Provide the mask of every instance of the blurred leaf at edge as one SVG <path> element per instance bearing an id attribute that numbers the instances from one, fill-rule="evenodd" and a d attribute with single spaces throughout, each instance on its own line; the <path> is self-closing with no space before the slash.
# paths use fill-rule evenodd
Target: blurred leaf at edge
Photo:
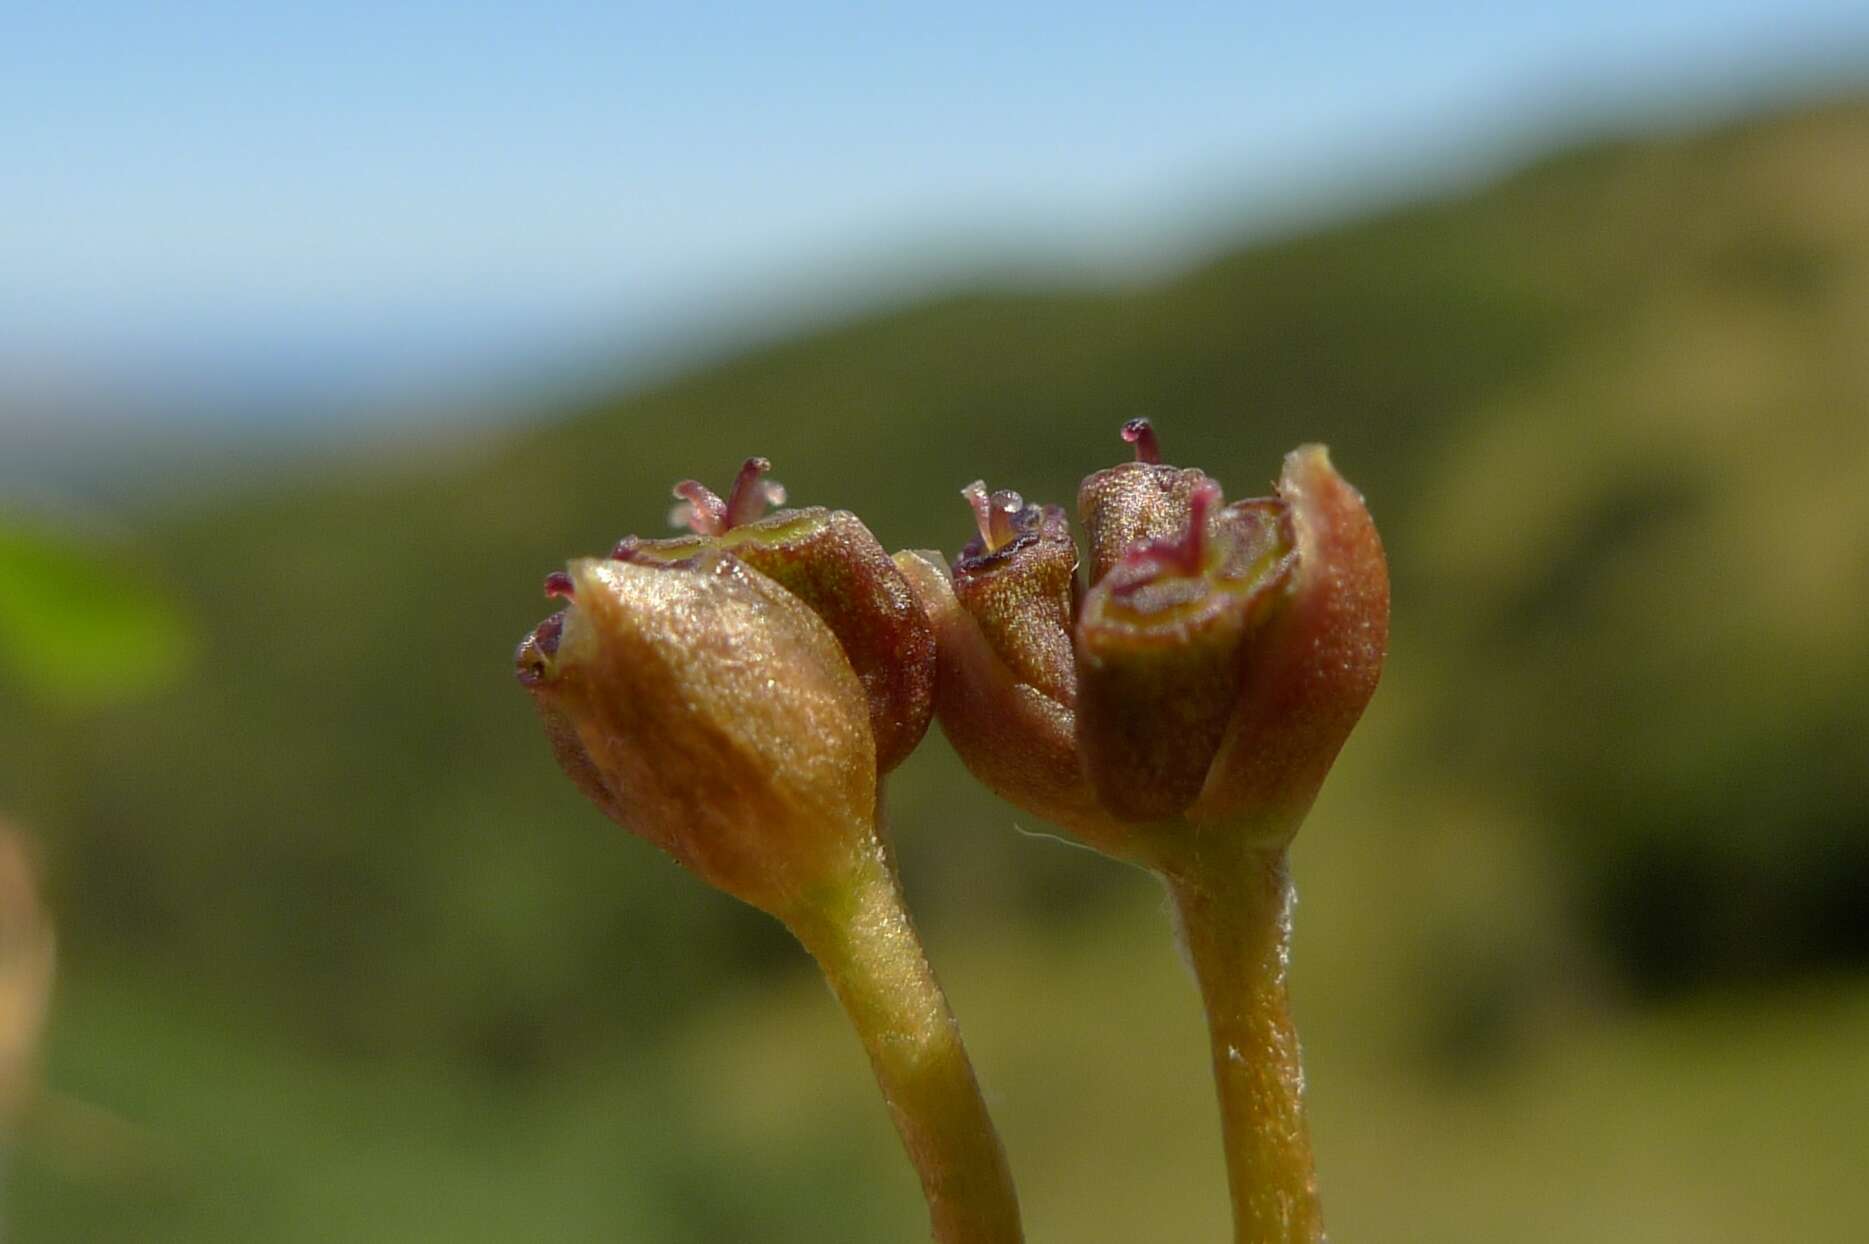
<path id="1" fill-rule="evenodd" d="M 152 693 L 171 683 L 186 667 L 190 648 L 188 624 L 171 600 L 123 551 L 14 519 L 0 520 L 0 685 L 10 684 L 52 704 L 76 708 L 95 707 Z"/>

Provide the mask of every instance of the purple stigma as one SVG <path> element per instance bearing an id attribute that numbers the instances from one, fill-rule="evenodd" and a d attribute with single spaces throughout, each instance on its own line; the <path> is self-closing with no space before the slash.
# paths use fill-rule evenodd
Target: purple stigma
<path id="1" fill-rule="evenodd" d="M 696 480 L 686 480 L 677 484 L 672 491 L 683 502 L 671 509 L 669 517 L 672 525 L 686 526 L 697 535 L 718 535 L 727 528 L 727 506 L 717 495 Z"/>
<path id="2" fill-rule="evenodd" d="M 673 494 L 683 502 L 670 510 L 669 519 L 673 526 L 686 526 L 697 535 L 718 536 L 735 527 L 758 519 L 769 505 L 784 503 L 786 492 L 782 485 L 761 478 L 771 467 L 768 459 L 753 456 L 744 462 L 725 501 L 697 481 L 687 479 L 674 487 Z"/>
<path id="3" fill-rule="evenodd" d="M 762 516 L 769 505 L 782 505 L 786 494 L 782 485 L 761 479 L 771 468 L 770 460 L 762 457 L 751 457 L 744 462 L 731 489 L 725 512 L 725 528 L 729 529 L 755 520 Z"/>
<path id="4" fill-rule="evenodd" d="M 549 598 L 562 598 L 568 601 L 575 601 L 575 587 L 573 581 L 566 571 L 553 571 L 544 580 L 544 593 Z"/>
<path id="5" fill-rule="evenodd" d="M 1121 429 L 1122 439 L 1134 446 L 1136 462 L 1157 466 L 1162 462 L 1158 439 L 1150 421 L 1146 418 L 1135 418 L 1126 422 Z"/>

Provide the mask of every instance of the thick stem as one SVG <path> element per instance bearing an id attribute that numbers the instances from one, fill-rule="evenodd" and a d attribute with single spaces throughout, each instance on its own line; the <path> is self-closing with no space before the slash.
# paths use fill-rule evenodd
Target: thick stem
<path id="1" fill-rule="evenodd" d="M 925 957 L 886 856 L 880 855 L 863 870 L 842 901 L 787 923 L 819 963 L 862 1040 L 902 1142 L 919 1175 L 938 1244 L 1017 1244 L 1022 1238 L 1018 1204 L 1004 1150 L 989 1117 L 953 1015 Z"/>
<path id="2" fill-rule="evenodd" d="M 1314 1164 L 1303 1108 L 1304 1078 L 1296 1029 L 1290 1015 L 1286 977 L 1289 954 L 1291 887 L 1284 849 L 1244 846 L 1236 850 L 1200 851 L 1182 867 L 1164 871 L 1208 1018 L 1234 1215 L 1236 1244 L 1314 1244 L 1325 1239 Z"/>

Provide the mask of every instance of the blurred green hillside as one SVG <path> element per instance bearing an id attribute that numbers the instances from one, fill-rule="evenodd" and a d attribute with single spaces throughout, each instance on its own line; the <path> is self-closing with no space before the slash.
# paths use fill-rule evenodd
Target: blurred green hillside
<path id="1" fill-rule="evenodd" d="M 75 706 L 0 682 L 0 800 L 43 835 L 64 951 L 50 1081 L 134 1129 L 44 1128 L 11 1191 L 19 1239 L 915 1239 L 920 1214 L 855 1047 L 784 937 L 611 828 L 558 775 L 508 667 L 513 642 L 546 612 L 538 581 L 565 558 L 660 528 L 676 478 L 724 483 L 743 455 L 767 454 L 795 500 L 856 509 L 889 546 L 957 548 L 971 524 L 957 490 L 973 478 L 1068 504 L 1081 474 L 1122 457 L 1121 421 L 1153 417 L 1170 461 L 1202 465 L 1238 496 L 1265 491 L 1286 448 L 1320 439 L 1371 501 L 1395 567 L 1395 643 L 1386 682 L 1300 843 L 1297 990 L 1312 1066 L 1327 1209 L 1345 1239 L 1843 1239 L 1862 1213 L 1869 1003 L 1869 103 L 1843 102 L 1696 133 L 1581 146 L 1470 194 L 1238 250 L 1147 289 L 975 289 L 828 328 L 538 422 L 507 438 L 316 464 L 134 519 L 138 533 L 70 572 L 156 579 L 194 620 L 193 667 L 175 688 L 127 708 Z M 1053 841 L 969 784 L 937 733 L 892 782 L 890 802 L 910 891 L 999 1107 L 1039 1242 L 1216 1238 L 1224 1200 L 1193 999 L 1144 879 Z"/>

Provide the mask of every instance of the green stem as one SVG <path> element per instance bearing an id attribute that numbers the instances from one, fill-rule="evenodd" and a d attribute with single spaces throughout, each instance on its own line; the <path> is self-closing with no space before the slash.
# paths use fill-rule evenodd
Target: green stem
<path id="1" fill-rule="evenodd" d="M 919 1175 L 938 1244 L 1018 1244 L 1022 1237 L 1017 1199 L 1003 1148 L 989 1117 L 953 1015 L 925 957 L 886 856 L 880 854 L 861 873 L 840 901 L 788 922 L 821 967 L 862 1040 L 902 1142 Z"/>
<path id="2" fill-rule="evenodd" d="M 1163 871 L 1202 994 L 1208 1020 L 1234 1215 L 1236 1244 L 1314 1244 L 1324 1238 L 1313 1156 L 1303 1109 L 1304 1079 L 1296 1030 L 1290 1014 L 1286 977 L 1289 951 L 1291 888 L 1284 848 L 1216 846 L 1219 834 L 1200 839 L 1192 856 Z"/>

